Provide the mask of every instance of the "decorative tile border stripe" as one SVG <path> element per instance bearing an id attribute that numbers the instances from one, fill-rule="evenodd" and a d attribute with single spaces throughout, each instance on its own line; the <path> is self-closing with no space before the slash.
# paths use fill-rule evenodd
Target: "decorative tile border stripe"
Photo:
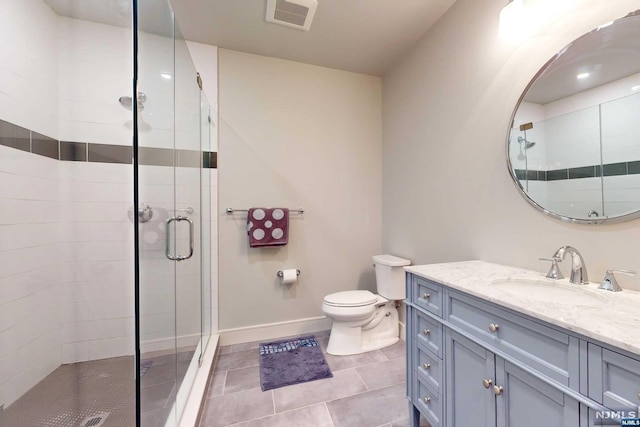
<path id="1" fill-rule="evenodd" d="M 100 163 L 132 164 L 132 146 L 79 142 L 59 141 L 22 127 L 0 120 L 0 145 L 63 161 L 76 161 Z M 168 166 L 204 168 L 217 169 L 217 152 L 188 150 L 145 147 L 140 147 L 139 157 L 141 165 L 158 166 Z"/>
<path id="2" fill-rule="evenodd" d="M 629 162 L 623 162 L 572 168 L 551 170 L 546 171 L 534 170 L 514 169 L 516 176 L 519 180 L 540 181 L 547 181 L 566 180 L 607 176 L 615 176 L 640 174 L 640 161 L 633 161 Z"/>

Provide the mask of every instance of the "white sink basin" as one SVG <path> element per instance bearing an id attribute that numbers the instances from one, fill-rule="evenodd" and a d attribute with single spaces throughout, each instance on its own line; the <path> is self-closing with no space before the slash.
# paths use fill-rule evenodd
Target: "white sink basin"
<path id="1" fill-rule="evenodd" d="M 511 277 L 492 281 L 492 285 L 498 288 L 502 291 L 508 294 L 537 301 L 572 306 L 596 306 L 605 304 L 606 300 L 603 296 L 596 294 L 592 290 L 583 288 L 583 286 L 567 283 L 550 279 L 519 277 Z"/>

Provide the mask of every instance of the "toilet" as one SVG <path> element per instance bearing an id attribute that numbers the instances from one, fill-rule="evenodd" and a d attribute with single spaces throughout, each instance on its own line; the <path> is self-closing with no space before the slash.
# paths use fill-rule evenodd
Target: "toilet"
<path id="1" fill-rule="evenodd" d="M 323 313 L 333 320 L 333 324 L 326 353 L 334 355 L 349 355 L 367 352 L 393 345 L 399 340 L 399 323 L 396 301 L 405 299 L 405 273 L 402 267 L 410 265 L 410 261 L 391 255 L 375 255 L 373 259 L 376 276 L 377 294 L 364 290 L 355 290 L 339 292 L 325 296 L 322 307 Z"/>

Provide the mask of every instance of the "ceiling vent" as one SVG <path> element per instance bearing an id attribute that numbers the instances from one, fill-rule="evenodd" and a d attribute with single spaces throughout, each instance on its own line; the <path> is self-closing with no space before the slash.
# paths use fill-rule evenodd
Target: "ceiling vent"
<path id="1" fill-rule="evenodd" d="M 266 21 L 305 31 L 309 31 L 317 6 L 317 0 L 267 0 L 267 4 Z"/>

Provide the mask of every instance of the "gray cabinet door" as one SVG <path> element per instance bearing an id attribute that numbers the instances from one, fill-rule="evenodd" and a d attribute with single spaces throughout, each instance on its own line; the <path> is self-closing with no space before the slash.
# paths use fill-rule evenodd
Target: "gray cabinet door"
<path id="1" fill-rule="evenodd" d="M 495 381 L 495 365 L 493 353 L 474 343 L 456 332 L 446 329 L 445 330 L 446 400 L 446 415 L 447 425 L 451 427 L 495 427 L 496 423 L 495 399 L 492 390 L 492 386 Z M 491 382 L 486 382 L 483 386 L 483 379 Z M 486 389 L 485 385 L 489 385 Z"/>
<path id="2" fill-rule="evenodd" d="M 497 427 L 538 427 L 543 426 L 566 427 L 576 427 L 580 425 L 580 418 L 579 403 L 559 390 L 544 382 L 532 375 L 499 357 L 496 357 L 496 386 L 503 388 L 496 391 Z"/>
<path id="3" fill-rule="evenodd" d="M 640 404 L 640 360 L 634 359 L 590 343 L 588 347 L 589 387 L 589 396 L 595 400 L 614 410 L 636 410 Z"/>

